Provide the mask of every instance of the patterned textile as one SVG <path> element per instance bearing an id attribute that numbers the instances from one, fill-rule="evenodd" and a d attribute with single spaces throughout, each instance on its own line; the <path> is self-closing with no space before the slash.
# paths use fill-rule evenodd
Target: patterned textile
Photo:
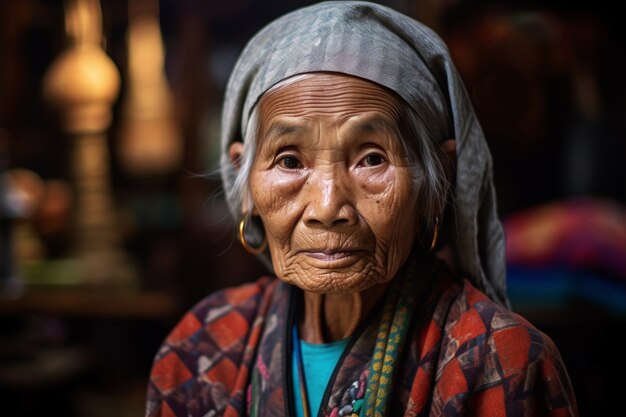
<path id="1" fill-rule="evenodd" d="M 420 291 L 419 282 L 410 273 L 403 275 L 393 283 L 386 298 L 370 364 L 367 378 L 362 410 L 354 410 L 354 406 L 361 399 L 355 397 L 350 405 L 354 416 L 362 415 L 366 417 L 372 417 L 378 415 L 386 415 L 390 399 L 393 393 L 394 374 L 397 366 L 400 362 L 400 357 L 406 340 L 412 313 L 416 304 L 415 298 L 419 295 L 427 295 L 425 290 Z M 429 276 L 436 276 L 438 272 L 434 271 Z"/>
<path id="2" fill-rule="evenodd" d="M 593 304 L 612 314 L 626 315 L 626 207 L 615 201 L 594 197 L 579 197 L 555 201 L 522 210 L 509 216 L 504 222 L 507 239 L 507 283 L 511 300 L 515 307 L 527 309 L 565 309 L 573 303 Z"/>
<path id="3" fill-rule="evenodd" d="M 508 217 L 504 223 L 507 239 L 506 253 L 508 266 L 522 266 L 534 268 L 559 267 L 566 267 L 570 269 L 595 271 L 617 278 L 626 283 L 626 207 L 617 202 L 598 198 L 579 198 L 558 201 L 523 210 Z"/>
<path id="4" fill-rule="evenodd" d="M 422 296 L 414 297 L 408 337 L 392 378 L 393 388 L 385 416 L 577 416 L 577 410 L 570 382 L 558 351 L 551 340 L 522 318 L 493 302 L 466 280 L 453 280 L 439 268 L 440 274 L 432 274 L 432 285 L 423 286 Z M 218 292 L 202 300 L 186 315 L 165 340 L 156 356 L 148 388 L 147 417 L 192 416 L 241 416 L 276 417 L 293 415 L 289 348 L 292 319 L 300 299 L 299 290 L 277 280 L 264 278 L 255 283 Z M 380 304 L 370 314 L 348 344 L 325 393 L 319 415 L 329 417 L 350 416 L 362 407 L 372 358 L 382 315 Z"/>

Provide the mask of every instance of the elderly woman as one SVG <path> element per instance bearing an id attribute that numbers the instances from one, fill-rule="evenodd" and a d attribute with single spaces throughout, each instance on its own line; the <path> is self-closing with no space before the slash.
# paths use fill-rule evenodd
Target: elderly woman
<path id="1" fill-rule="evenodd" d="M 148 391 L 147 416 L 492 416 L 577 415 L 577 411 L 568 376 L 553 341 L 508 309 L 504 278 L 503 234 L 496 212 L 489 152 L 468 98 L 443 42 L 422 24 L 377 4 L 344 1 L 323 3 L 291 12 L 268 25 L 249 42 L 239 59 L 228 83 L 223 109 L 223 180 L 231 210 L 239 222 L 240 243 L 250 252 L 266 260 L 276 277 L 216 293 L 199 302 L 171 332 L 156 356 Z"/>

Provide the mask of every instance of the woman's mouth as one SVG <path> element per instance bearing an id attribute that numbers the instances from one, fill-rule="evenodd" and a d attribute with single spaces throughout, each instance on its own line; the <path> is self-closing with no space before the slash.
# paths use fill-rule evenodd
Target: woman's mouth
<path id="1" fill-rule="evenodd" d="M 300 252 L 308 259 L 307 263 L 314 267 L 322 269 L 341 269 L 350 267 L 362 259 L 364 255 L 364 251 L 358 250 L 353 250 L 340 249 L 336 250 L 306 250 Z"/>
<path id="2" fill-rule="evenodd" d="M 303 251 L 306 255 L 315 259 L 326 261 L 330 261 L 342 259 L 354 255 L 356 251 L 350 251 L 340 250 L 336 251 L 330 250 L 319 251 L 313 250 L 315 251 Z"/>

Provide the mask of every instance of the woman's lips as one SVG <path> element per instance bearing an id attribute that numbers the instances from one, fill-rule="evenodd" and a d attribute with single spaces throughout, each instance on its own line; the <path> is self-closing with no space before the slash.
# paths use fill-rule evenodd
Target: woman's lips
<path id="1" fill-rule="evenodd" d="M 337 251 L 331 251 L 326 250 L 322 251 L 303 251 L 306 255 L 315 259 L 329 261 L 337 260 L 345 258 L 351 256 L 355 255 L 356 251 L 347 251 L 343 250 Z"/>
<path id="2" fill-rule="evenodd" d="M 308 262 L 311 266 L 323 269 L 338 269 L 350 267 L 359 261 L 364 256 L 364 251 L 360 250 L 348 250 L 343 249 L 339 250 L 309 250 L 302 251 L 300 252 L 308 258 Z"/>

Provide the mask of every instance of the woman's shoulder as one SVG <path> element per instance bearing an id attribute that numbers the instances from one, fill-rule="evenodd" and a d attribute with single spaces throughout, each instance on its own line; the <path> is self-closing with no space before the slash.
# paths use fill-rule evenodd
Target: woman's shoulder
<path id="1" fill-rule="evenodd" d="M 234 386 L 238 368 L 244 359 L 246 343 L 259 315 L 263 315 L 263 310 L 275 287 L 277 280 L 262 277 L 258 281 L 217 291 L 197 302 L 183 317 L 165 339 L 154 358 L 148 389 L 148 415 L 159 415 L 160 408 L 174 404 L 183 408 L 187 406 L 187 401 L 203 391 L 206 401 L 218 401 L 213 406 L 225 406 L 215 398 L 214 394 L 226 398 L 230 389 Z M 213 387 L 213 382 L 217 382 L 220 388 Z"/>
<path id="2" fill-rule="evenodd" d="M 446 326 L 447 333 L 452 333 L 457 336 L 462 336 L 459 342 L 464 338 L 473 338 L 483 335 L 487 337 L 494 337 L 498 340 L 497 347 L 502 347 L 512 344 L 519 347 L 521 342 L 529 343 L 531 339 L 540 338 L 543 344 L 553 345 L 552 340 L 522 316 L 494 301 L 477 288 L 469 280 L 464 279 L 449 309 Z M 537 339 L 532 341 L 536 343 Z"/>
<path id="3" fill-rule="evenodd" d="M 563 411 L 563 415 L 576 415 L 576 404 L 567 372 L 557 348 L 552 339 L 521 316 L 492 300 L 476 288 L 467 279 L 450 291 L 446 318 L 443 324 L 442 355 L 443 361 L 439 363 L 440 384 L 443 388 L 441 401 L 453 400 L 445 392 L 466 392 L 473 405 L 474 415 L 488 415 L 502 405 L 514 403 L 522 409 L 546 408 Z"/>
<path id="4" fill-rule="evenodd" d="M 256 281 L 218 290 L 206 296 L 191 307 L 169 334 L 165 340 L 165 344 L 177 344 L 184 340 L 191 340 L 196 333 L 211 331 L 214 327 L 229 328 L 233 331 L 240 329 L 247 329 L 256 316 L 263 299 L 271 292 L 277 281 L 265 276 Z"/>
<path id="5" fill-rule="evenodd" d="M 211 310 L 232 307 L 240 310 L 249 308 L 253 308 L 258 304 L 265 294 L 267 290 L 272 288 L 276 280 L 269 277 L 263 277 L 255 281 L 221 289 L 211 293 L 196 303 L 188 312 L 200 317 L 204 317 L 205 320 L 210 318 Z"/>
<path id="6" fill-rule="evenodd" d="M 478 289 L 476 289 L 469 280 L 464 279 L 451 298 L 444 327 L 444 331 L 448 340 L 454 346 L 462 350 L 471 347 L 480 347 L 484 352 L 491 351 L 499 356 L 504 371 L 510 368 L 517 368 L 524 367 L 528 362 L 558 355 L 557 349 L 550 337 L 538 329 L 523 317 L 491 299 Z"/>

